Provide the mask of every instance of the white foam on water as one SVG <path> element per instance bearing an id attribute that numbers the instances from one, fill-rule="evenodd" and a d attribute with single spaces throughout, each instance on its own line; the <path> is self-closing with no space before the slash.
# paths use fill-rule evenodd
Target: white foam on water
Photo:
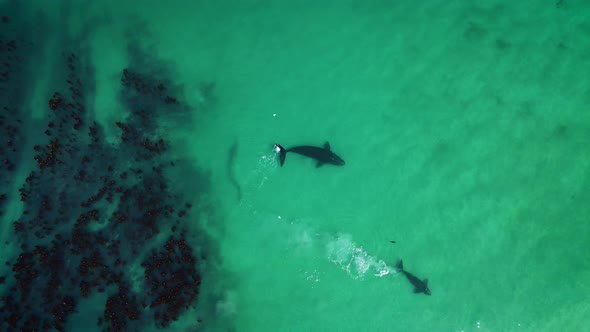
<path id="1" fill-rule="evenodd" d="M 360 246 L 353 242 L 352 236 L 344 234 L 339 234 L 326 244 L 328 259 L 350 275 L 354 279 L 363 279 L 369 273 L 376 277 L 381 277 L 391 273 L 395 273 L 395 269 L 389 266 L 382 260 L 372 256 Z"/>

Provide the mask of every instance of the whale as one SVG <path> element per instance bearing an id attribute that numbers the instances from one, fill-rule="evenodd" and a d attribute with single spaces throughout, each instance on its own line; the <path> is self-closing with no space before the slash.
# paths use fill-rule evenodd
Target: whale
<path id="1" fill-rule="evenodd" d="M 297 146 L 287 149 L 283 148 L 280 144 L 275 144 L 275 150 L 279 155 L 280 166 L 282 167 L 285 161 L 286 156 L 287 152 L 291 152 L 305 156 L 316 160 L 316 167 L 320 167 L 325 164 L 340 166 L 345 165 L 345 161 L 340 157 L 331 151 L 330 143 L 326 141 L 323 147 L 309 146 L 307 145 Z"/>
<path id="2" fill-rule="evenodd" d="M 396 265 L 397 271 L 405 275 L 408 280 L 414 287 L 414 293 L 419 294 L 419 293 L 423 293 L 426 295 L 431 295 L 431 292 L 428 287 L 428 279 L 424 279 L 422 280 L 416 276 L 411 273 L 404 270 L 403 265 L 403 261 L 400 259 Z"/>

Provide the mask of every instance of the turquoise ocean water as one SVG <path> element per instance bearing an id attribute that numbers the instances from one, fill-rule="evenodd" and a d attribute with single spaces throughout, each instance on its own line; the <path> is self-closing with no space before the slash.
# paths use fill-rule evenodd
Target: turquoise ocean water
<path id="1" fill-rule="evenodd" d="M 116 98 L 122 68 L 129 66 L 129 39 L 135 40 L 149 53 L 144 66 L 155 66 L 173 78 L 189 111 L 182 121 L 162 115 L 158 129 L 170 142 L 174 159 L 202 170 L 211 183 L 203 189 L 191 173 L 169 174 L 169 182 L 188 196 L 203 196 L 207 207 L 196 206 L 187 222 L 193 231 L 187 239 L 194 248 L 205 247 L 216 253 L 214 262 L 198 265 L 203 275 L 200 297 L 168 330 L 187 331 L 590 331 L 590 204 L 590 79 L 590 5 L 578 0 L 543 1 L 304 1 L 40 1 L 17 5 L 5 0 L 1 6 L 15 8 L 25 27 L 47 31 L 45 48 L 35 50 L 37 81 L 30 89 L 27 103 L 32 123 L 43 122 L 59 45 L 66 36 L 86 51 L 96 79 L 90 114 L 101 126 L 114 146 L 118 144 L 116 121 L 127 114 Z M 281 168 L 272 144 L 322 146 L 326 141 L 347 163 L 342 168 L 328 165 L 317 168 L 312 160 L 289 152 Z M 97 296 L 83 302 L 65 326 L 72 331 L 93 331 L 106 297 Z M 0 232 L 3 245 L 2 264 L 18 253 L 11 224 L 23 211 L 17 198 L 6 205 Z M 414 294 L 409 281 L 394 268 L 400 258 L 408 271 L 428 280 L 432 295 Z M 7 191 L 16 193 L 35 161 L 29 152 Z M 141 266 L 134 264 L 129 273 L 141 279 Z M 10 275 L 11 267 L 3 265 L 2 275 Z"/>

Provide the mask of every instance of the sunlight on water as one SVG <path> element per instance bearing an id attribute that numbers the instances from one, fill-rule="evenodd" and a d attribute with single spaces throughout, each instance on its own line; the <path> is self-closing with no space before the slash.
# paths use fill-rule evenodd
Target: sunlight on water
<path id="1" fill-rule="evenodd" d="M 382 260 L 370 255 L 363 248 L 352 241 L 352 237 L 349 235 L 338 234 L 335 238 L 326 245 L 329 260 L 337 265 L 355 279 L 363 279 L 365 275 L 369 272 L 376 277 L 381 277 L 390 273 L 395 273 L 395 269 L 389 266 Z"/>

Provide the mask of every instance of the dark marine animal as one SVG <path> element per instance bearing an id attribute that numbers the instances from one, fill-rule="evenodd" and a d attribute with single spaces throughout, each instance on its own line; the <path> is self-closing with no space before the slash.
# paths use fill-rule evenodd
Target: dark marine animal
<path id="1" fill-rule="evenodd" d="M 329 164 L 338 166 L 342 166 L 346 163 L 344 160 L 333 152 L 331 150 L 329 142 L 326 142 L 323 147 L 309 146 L 305 145 L 301 146 L 296 146 L 289 149 L 284 149 L 280 144 L 275 144 L 275 149 L 278 154 L 279 152 L 279 158 L 281 167 L 283 166 L 286 156 L 287 152 L 291 152 L 305 156 L 317 160 L 316 167 L 320 167 L 325 164 Z"/>
<path id="2" fill-rule="evenodd" d="M 414 287 L 414 293 L 419 294 L 419 293 L 423 293 L 426 295 L 431 295 L 431 291 L 429 290 L 428 283 L 428 279 L 424 279 L 422 280 L 408 271 L 404 270 L 403 265 L 403 261 L 400 259 L 396 266 L 398 272 L 399 272 L 405 275 L 408 280 Z"/>

